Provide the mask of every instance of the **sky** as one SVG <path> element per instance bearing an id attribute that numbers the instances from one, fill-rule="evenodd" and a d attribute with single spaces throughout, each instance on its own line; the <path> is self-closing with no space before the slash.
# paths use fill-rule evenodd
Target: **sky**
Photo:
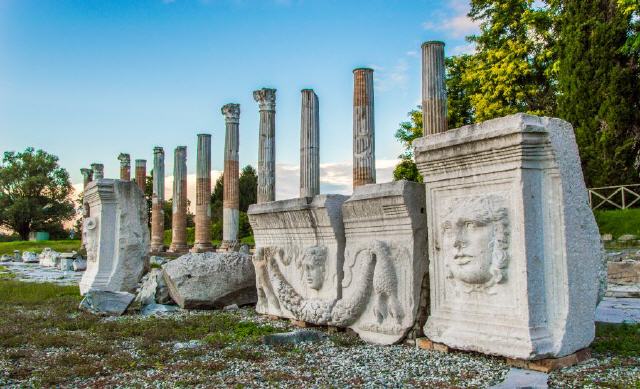
<path id="1" fill-rule="evenodd" d="M 276 199 L 298 197 L 299 178 L 300 89 L 313 88 L 319 97 L 320 125 L 321 193 L 351 194 L 353 68 L 366 66 L 374 69 L 376 160 L 378 182 L 389 181 L 402 146 L 393 138 L 398 125 L 420 101 L 420 43 L 429 40 L 444 40 L 446 56 L 469 52 L 473 49 L 463 37 L 477 31 L 477 25 L 466 17 L 469 1 L 393 0 L 0 0 L 0 152 L 11 150 L 19 151 L 31 146 L 57 155 L 77 188 L 81 187 L 80 169 L 96 162 L 105 164 L 105 176 L 117 178 L 119 169 L 118 153 L 127 152 L 134 159 L 146 159 L 149 171 L 152 167 L 154 145 L 164 147 L 166 155 L 167 192 L 170 199 L 174 147 L 187 145 L 189 196 L 194 198 L 197 133 L 212 133 L 212 173 L 214 180 L 223 169 L 224 119 L 219 109 L 226 103 L 240 103 L 240 164 L 256 166 L 259 112 L 251 92 L 262 87 L 277 88 L 276 127 Z"/>

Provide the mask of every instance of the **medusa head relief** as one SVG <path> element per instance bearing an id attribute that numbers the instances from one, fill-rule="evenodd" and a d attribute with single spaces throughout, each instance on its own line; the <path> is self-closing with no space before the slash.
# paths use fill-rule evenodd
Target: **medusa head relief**
<path id="1" fill-rule="evenodd" d="M 508 210 L 506 206 L 506 201 L 503 197 L 494 195 L 459 198 L 453 199 L 441 216 L 440 226 L 443 253 L 447 277 L 454 280 L 462 285 L 465 292 L 484 291 L 491 293 L 492 287 L 506 281 L 507 270 L 509 259 L 510 228 Z"/>

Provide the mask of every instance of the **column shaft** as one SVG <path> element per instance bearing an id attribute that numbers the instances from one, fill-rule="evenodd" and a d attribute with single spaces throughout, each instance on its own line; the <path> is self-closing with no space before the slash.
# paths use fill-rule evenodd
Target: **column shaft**
<path id="1" fill-rule="evenodd" d="M 254 98 L 259 104 L 260 121 L 259 128 L 259 145 L 257 203 L 271 202 L 275 200 L 275 106 L 276 90 L 264 88 L 254 92 Z"/>
<path id="2" fill-rule="evenodd" d="M 423 123 L 423 131 L 424 135 L 439 133 L 447 131 L 447 101 L 445 81 L 444 43 L 436 41 L 425 42 L 422 46 L 422 101 Z"/>
<path id="3" fill-rule="evenodd" d="M 92 181 L 93 175 L 93 170 L 91 169 L 83 168 L 79 170 L 81 170 L 81 173 L 83 177 L 83 190 L 86 189 L 87 185 Z"/>
<path id="4" fill-rule="evenodd" d="M 312 89 L 304 89 L 302 93 L 301 120 L 300 149 L 300 197 L 312 197 L 320 193 L 319 137 L 319 105 L 318 98 Z"/>
<path id="5" fill-rule="evenodd" d="M 164 156 L 164 151 L 162 147 L 154 147 L 154 154 L 153 177 L 152 204 L 151 240 L 150 247 L 152 252 L 162 252 L 164 249 L 164 214 L 165 184 L 164 179 L 165 175 Z"/>
<path id="6" fill-rule="evenodd" d="M 354 69 L 354 92 L 353 115 L 353 186 L 354 188 L 359 186 L 376 182 L 375 157 L 375 140 L 374 107 L 373 70 L 366 68 Z"/>
<path id="7" fill-rule="evenodd" d="M 145 193 L 146 185 L 146 160 L 138 159 L 135 162 L 135 177 L 137 186 L 140 188 L 143 194 Z"/>
<path id="8" fill-rule="evenodd" d="M 211 190 L 211 134 L 198 134 L 197 153 L 196 190 L 195 240 L 192 252 L 200 252 L 211 251 L 213 247 L 211 243 L 211 210 L 210 206 Z"/>
<path id="9" fill-rule="evenodd" d="M 222 248 L 226 249 L 233 246 L 238 241 L 239 221 L 239 202 L 240 198 L 239 177 L 239 124 L 240 108 L 239 104 L 226 104 L 222 109 L 222 113 L 225 117 L 226 132 L 225 137 L 224 162 L 224 173 L 223 178 L 224 182 L 223 203 L 223 237 Z"/>
<path id="10" fill-rule="evenodd" d="M 118 159 L 120 162 L 120 180 L 128 181 L 131 179 L 130 172 L 130 155 L 125 153 L 121 153 L 120 155 L 119 153 Z"/>
<path id="11" fill-rule="evenodd" d="M 186 240 L 186 223 L 187 201 L 187 185 L 186 146 L 180 146 L 175 149 L 174 160 L 173 202 L 172 208 L 172 241 L 169 250 L 171 252 L 186 252 L 188 248 Z"/>
<path id="12" fill-rule="evenodd" d="M 105 178 L 104 177 L 104 164 L 94 163 L 90 165 L 93 171 L 93 180 L 97 180 Z"/>

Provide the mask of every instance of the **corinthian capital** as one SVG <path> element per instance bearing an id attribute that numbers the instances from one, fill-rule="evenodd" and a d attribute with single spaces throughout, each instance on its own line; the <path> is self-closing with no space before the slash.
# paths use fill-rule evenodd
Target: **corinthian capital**
<path id="1" fill-rule="evenodd" d="M 123 166 L 130 166 L 130 155 L 125 153 L 120 153 L 118 157 L 119 162 L 120 160 L 120 165 Z"/>
<path id="2" fill-rule="evenodd" d="M 275 111 L 276 89 L 263 88 L 253 92 L 254 99 L 259 105 L 259 110 L 266 110 Z"/>
<path id="3" fill-rule="evenodd" d="M 240 110 L 240 105 L 231 103 L 225 105 L 221 108 L 221 112 L 225 117 L 225 121 L 228 122 L 239 122 Z M 254 94 L 255 96 L 255 91 Z"/>

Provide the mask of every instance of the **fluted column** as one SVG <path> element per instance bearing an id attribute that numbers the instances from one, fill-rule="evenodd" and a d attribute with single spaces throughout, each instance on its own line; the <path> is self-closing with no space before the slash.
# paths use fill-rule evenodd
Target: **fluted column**
<path id="1" fill-rule="evenodd" d="M 374 107 L 373 70 L 368 68 L 358 68 L 353 71 L 354 75 L 353 126 L 353 188 L 367 184 L 371 184 L 376 182 L 375 158 L 375 140 Z"/>
<path id="2" fill-rule="evenodd" d="M 447 100 L 445 82 L 444 43 L 439 41 L 429 41 L 422 44 L 422 101 L 423 123 L 423 131 L 424 135 L 439 133 L 447 131 Z"/>
<path id="3" fill-rule="evenodd" d="M 164 151 L 162 147 L 154 147 L 153 181 L 152 196 L 152 206 L 151 237 L 150 250 L 153 252 L 162 252 L 164 249 L 164 223 L 165 177 L 164 155 Z"/>
<path id="4" fill-rule="evenodd" d="M 239 180 L 239 128 L 240 104 L 227 104 L 222 107 L 221 111 L 225 118 L 226 133 L 225 136 L 223 187 L 223 240 L 221 248 L 226 249 L 233 247 L 238 240 L 239 222 L 239 201 L 240 197 Z"/>
<path id="5" fill-rule="evenodd" d="M 97 180 L 105 178 L 104 177 L 104 165 L 99 163 L 93 163 L 92 165 L 91 163 L 91 168 L 93 171 L 93 180 Z"/>
<path id="6" fill-rule="evenodd" d="M 187 173 L 186 158 L 187 150 L 186 146 L 179 146 L 175 149 L 174 158 L 173 203 L 172 216 L 172 241 L 168 251 L 173 252 L 186 252 L 188 248 L 186 240 L 186 223 L 187 201 Z"/>
<path id="7" fill-rule="evenodd" d="M 130 155 L 125 153 L 121 153 L 120 155 L 119 153 L 118 159 L 120 162 L 120 180 L 129 181 L 130 181 L 131 176 L 130 175 Z"/>
<path id="8" fill-rule="evenodd" d="M 259 105 L 260 118 L 259 131 L 258 181 L 257 194 L 257 203 L 263 203 L 275 200 L 275 110 L 276 90 L 264 88 L 253 92 L 254 99 Z"/>
<path id="9" fill-rule="evenodd" d="M 144 195 L 145 192 L 146 184 L 146 160 L 141 159 L 137 159 L 136 161 L 135 159 L 135 177 L 137 186 L 140 188 Z"/>
<path id="10" fill-rule="evenodd" d="M 204 252 L 214 250 L 211 241 L 211 209 L 210 205 L 211 191 L 211 134 L 198 134 L 197 149 L 196 193 L 195 235 L 195 240 L 192 252 Z"/>
<path id="11" fill-rule="evenodd" d="M 304 89 L 302 92 L 301 121 L 300 148 L 300 197 L 312 197 L 320 193 L 319 139 L 319 105 L 318 98 L 312 89 Z"/>
<path id="12" fill-rule="evenodd" d="M 80 170 L 83 177 L 83 190 L 86 189 L 87 185 L 92 181 L 93 177 L 93 170 L 91 169 L 85 168 L 81 168 Z"/>

